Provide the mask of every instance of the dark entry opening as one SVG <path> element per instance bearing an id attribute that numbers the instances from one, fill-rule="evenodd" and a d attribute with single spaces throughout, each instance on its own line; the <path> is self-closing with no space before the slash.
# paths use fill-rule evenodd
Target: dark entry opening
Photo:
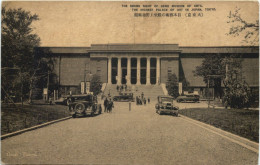
<path id="1" fill-rule="evenodd" d="M 117 73 L 117 69 L 118 59 L 116 58 L 112 58 L 112 84 L 116 84 L 117 83 L 116 79 Z"/>
<path id="2" fill-rule="evenodd" d="M 122 58 L 121 61 L 122 75 L 122 81 L 121 79 L 122 84 L 126 84 L 126 80 L 127 70 L 127 59 L 126 58 Z"/>
<path id="3" fill-rule="evenodd" d="M 151 58 L 150 65 L 150 83 L 152 84 L 156 84 L 156 58 Z"/>
<path id="4" fill-rule="evenodd" d="M 141 58 L 141 84 L 146 84 L 146 75 L 147 63 L 147 59 L 145 58 Z"/>
<path id="5" fill-rule="evenodd" d="M 131 58 L 131 84 L 136 84 L 137 80 L 137 59 L 135 58 Z"/>

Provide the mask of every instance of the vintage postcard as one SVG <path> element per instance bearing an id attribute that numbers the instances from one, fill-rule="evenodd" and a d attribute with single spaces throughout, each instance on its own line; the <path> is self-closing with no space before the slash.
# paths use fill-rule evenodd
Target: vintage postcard
<path id="1" fill-rule="evenodd" d="M 3 1 L 1 12 L 1 143 L 1 164 L 157 164 L 225 164 L 258 164 L 259 146 L 259 3 L 255 1 Z"/>

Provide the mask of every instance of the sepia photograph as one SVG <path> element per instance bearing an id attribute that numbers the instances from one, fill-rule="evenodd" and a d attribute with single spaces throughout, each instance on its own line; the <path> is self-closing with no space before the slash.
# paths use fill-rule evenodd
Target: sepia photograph
<path id="1" fill-rule="evenodd" d="M 163 164 L 188 165 L 257 165 L 259 156 L 259 1 L 20 1 L 16 1 L 1 1 L 1 8 L 1 164 L 102 164 L 159 165 Z"/>

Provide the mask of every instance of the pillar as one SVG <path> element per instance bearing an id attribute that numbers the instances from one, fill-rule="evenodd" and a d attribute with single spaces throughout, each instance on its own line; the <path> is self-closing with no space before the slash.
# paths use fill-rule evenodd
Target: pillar
<path id="1" fill-rule="evenodd" d="M 137 81 L 136 85 L 141 85 L 140 80 L 141 76 L 140 71 L 140 57 L 137 57 Z"/>
<path id="2" fill-rule="evenodd" d="M 147 58 L 147 62 L 146 75 L 146 85 L 151 85 L 150 80 L 150 57 Z"/>
<path id="3" fill-rule="evenodd" d="M 121 57 L 119 57 L 118 60 L 118 65 L 117 70 L 118 68 L 117 77 L 117 85 L 121 85 L 121 80 L 122 78 L 121 73 L 122 69 L 121 68 Z"/>
<path id="4" fill-rule="evenodd" d="M 131 59 L 129 56 L 127 59 L 127 85 L 131 85 Z"/>
<path id="5" fill-rule="evenodd" d="M 158 56 L 157 58 L 156 62 L 157 60 L 156 69 L 156 84 L 159 85 L 160 85 L 160 59 Z"/>
<path id="6" fill-rule="evenodd" d="M 108 84 L 111 84 L 112 83 L 111 78 L 112 64 L 112 58 L 110 57 L 108 57 Z"/>

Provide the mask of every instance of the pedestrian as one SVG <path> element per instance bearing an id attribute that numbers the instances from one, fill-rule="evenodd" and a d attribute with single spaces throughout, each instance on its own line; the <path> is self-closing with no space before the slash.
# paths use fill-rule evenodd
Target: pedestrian
<path id="1" fill-rule="evenodd" d="M 142 92 L 141 97 L 142 101 L 144 97 L 144 93 Z"/>
<path id="2" fill-rule="evenodd" d="M 107 97 L 104 101 L 104 112 L 107 112 L 108 101 Z"/>
<path id="3" fill-rule="evenodd" d="M 146 105 L 146 98 L 144 98 L 143 103 L 144 101 L 144 105 Z"/>
<path id="4" fill-rule="evenodd" d="M 108 103 L 107 111 L 110 113 L 112 113 L 112 108 L 114 107 L 113 103 L 114 102 L 110 99 Z"/>
<path id="5" fill-rule="evenodd" d="M 148 105 L 150 102 L 150 98 L 148 96 Z"/>
<path id="6" fill-rule="evenodd" d="M 68 104 L 69 110 L 71 113 L 72 108 L 73 110 L 72 103 L 72 98 L 70 96 L 68 99 Z"/>
<path id="7" fill-rule="evenodd" d="M 119 91 L 119 86 L 117 84 L 116 89 L 117 87 L 117 91 Z"/>

